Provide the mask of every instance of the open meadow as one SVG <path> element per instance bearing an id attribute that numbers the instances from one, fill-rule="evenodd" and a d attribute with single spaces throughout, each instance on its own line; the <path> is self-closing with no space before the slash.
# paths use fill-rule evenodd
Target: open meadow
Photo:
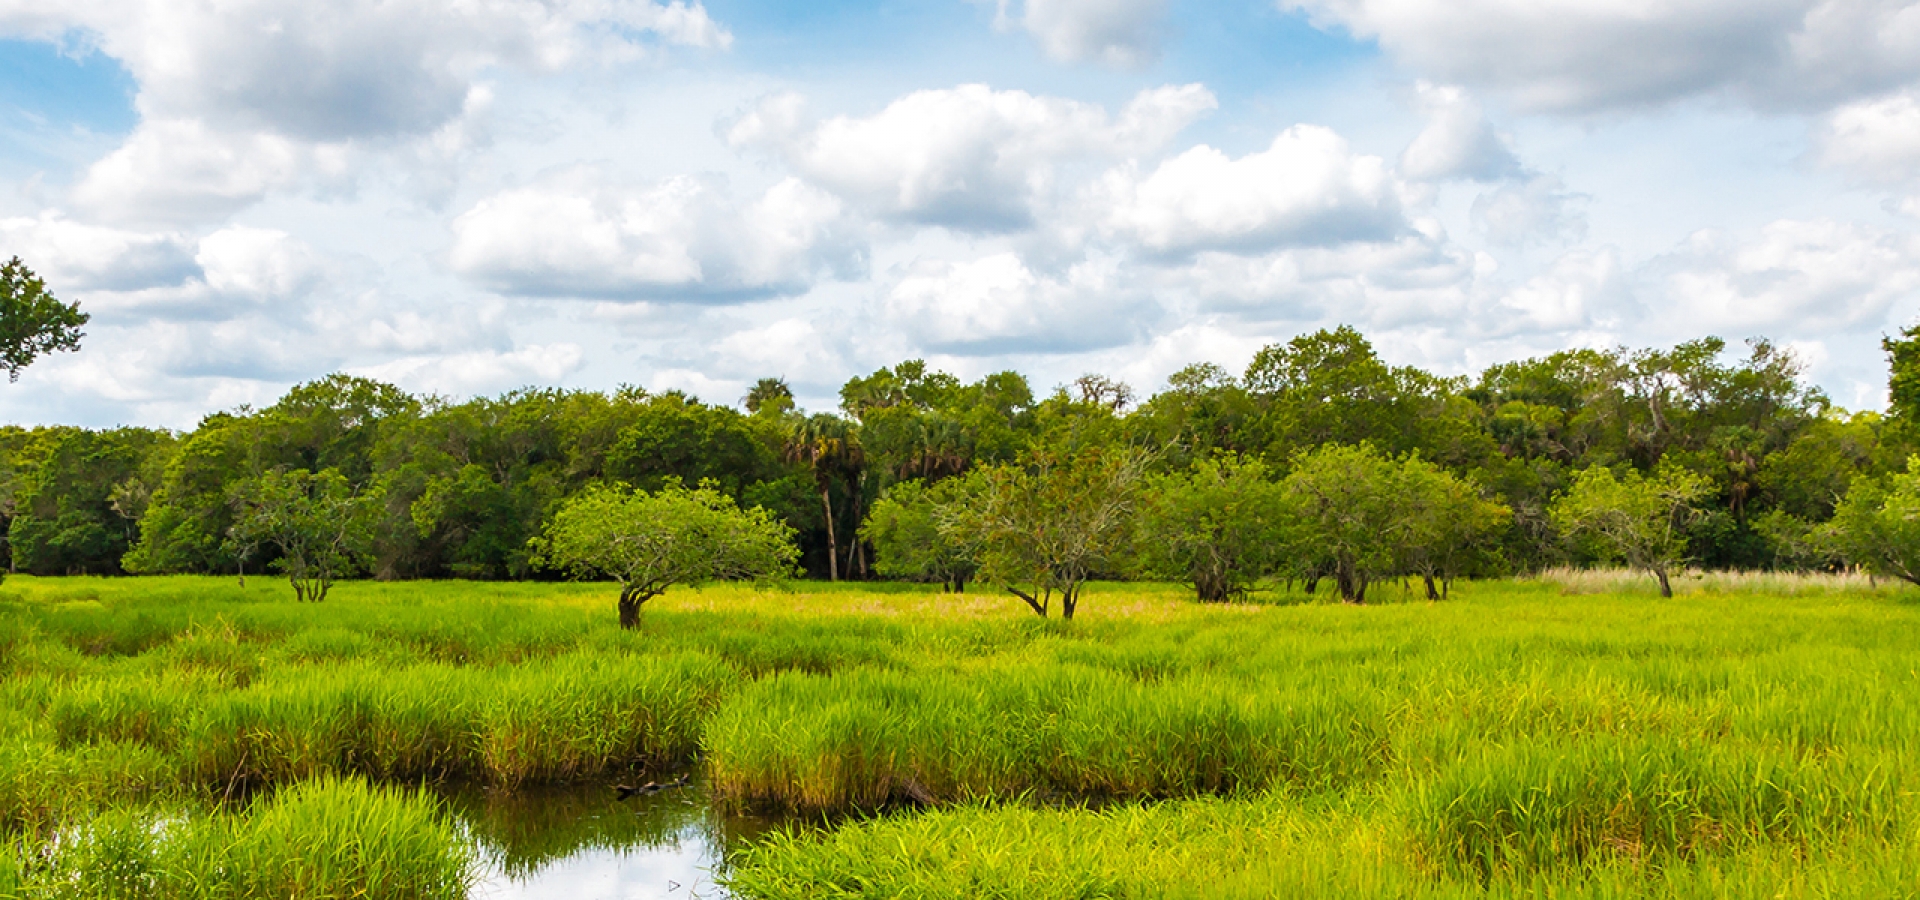
<path id="1" fill-rule="evenodd" d="M 690 771 L 718 808 L 785 816 L 793 825 L 735 845 L 718 874 L 739 897 L 1920 897 L 1920 590 L 1841 579 L 1757 576 L 1677 577 L 1669 600 L 1647 578 L 1583 573 L 1540 579 L 1457 583 L 1444 603 L 1388 584 L 1357 606 L 1284 591 L 1247 604 L 1198 604 L 1178 585 L 1095 584 L 1072 623 L 1036 618 L 1011 596 L 882 584 L 676 589 L 649 603 L 638 631 L 618 628 L 609 584 L 344 582 L 322 603 L 296 603 L 282 579 L 9 577 L 0 592 L 0 895 L 32 897 L 464 897 L 487 835 L 453 814 L 452 787 L 509 797 L 557 783 L 628 784 Z"/>

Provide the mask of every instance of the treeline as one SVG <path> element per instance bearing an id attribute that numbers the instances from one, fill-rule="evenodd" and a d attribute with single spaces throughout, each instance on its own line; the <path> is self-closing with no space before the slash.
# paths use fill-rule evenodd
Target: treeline
<path id="1" fill-rule="evenodd" d="M 804 568 L 814 577 L 865 578 L 887 573 L 951 581 L 964 576 L 909 551 L 964 553 L 969 533 L 987 547 L 987 518 L 933 520 L 942 508 L 993 509 L 1007 528 L 1019 511 L 980 491 L 1030 497 L 1099 486 L 1043 478 L 1094 457 L 1136 468 L 1140 521 L 1162 523 L 1158 538 L 1130 529 L 1127 551 L 1090 560 L 1088 575 L 1170 574 L 1201 580 L 1179 541 L 1227 505 L 1270 489 L 1295 492 L 1288 517 L 1303 516 L 1304 466 L 1377 466 L 1379 496 L 1344 496 L 1354 477 L 1326 473 L 1318 509 L 1361 531 L 1383 527 L 1355 513 L 1365 501 L 1397 514 L 1404 530 L 1445 512 L 1413 505 L 1415 482 L 1474 524 L 1469 545 L 1436 531 L 1429 548 L 1374 561 L 1373 574 L 1489 574 L 1599 561 L 1624 552 L 1618 544 L 1582 538 L 1565 500 L 1586 471 L 1689 486 L 1670 523 L 1686 560 L 1710 568 L 1832 567 L 1847 558 L 1823 530 L 1858 479 L 1885 497 L 1897 495 L 1920 413 L 1920 337 L 1913 329 L 1885 343 L 1894 365 L 1890 414 L 1845 413 L 1807 382 L 1794 355 L 1762 339 L 1733 354 L 1715 337 L 1663 349 L 1578 350 L 1494 366 L 1472 378 L 1448 378 L 1383 362 L 1360 333 L 1342 326 L 1264 348 L 1239 375 L 1209 363 L 1188 367 L 1143 401 L 1126 385 L 1091 374 L 1042 397 L 1015 371 L 966 382 L 913 360 L 847 382 L 837 413 L 802 414 L 782 381 L 764 378 L 736 409 L 673 392 L 527 390 L 460 403 L 410 395 L 390 385 L 338 374 L 295 388 L 270 408 L 213 413 L 192 430 L 0 428 L 0 512 L 8 571 L 55 574 L 259 572 L 276 560 L 273 544 L 236 539 L 236 516 L 265 477 L 307 472 L 364 501 L 373 512 L 357 565 L 376 578 L 554 578 L 528 547 L 564 501 L 598 485 L 709 484 L 741 505 L 762 507 L 796 531 Z M 1325 548 L 1308 564 L 1267 560 L 1242 571 L 1342 579 L 1338 553 Z M 1252 548 L 1289 546 L 1257 530 L 1244 537 Z M 876 538 L 895 547 L 893 560 L 876 560 Z M 1448 551 L 1445 573 L 1421 555 Z M 970 567 L 1016 564 L 968 556 Z M 1342 463 L 1328 448 L 1355 448 Z"/>

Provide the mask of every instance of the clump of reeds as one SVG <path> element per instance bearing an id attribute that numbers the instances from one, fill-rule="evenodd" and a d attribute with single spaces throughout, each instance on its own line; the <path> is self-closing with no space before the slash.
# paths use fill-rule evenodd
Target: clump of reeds
<path id="1" fill-rule="evenodd" d="M 469 845 L 432 798 L 396 789 L 370 786 L 360 780 L 323 778 L 296 785 L 262 799 L 243 812 L 165 814 L 142 808 L 109 808 L 63 831 L 41 849 L 16 848 L 0 866 L 0 888 L 10 879 L 16 892 L 83 900 L 115 898 L 229 898 L 279 897 L 342 900 L 349 898 L 460 898 L 472 882 L 473 864 Z"/>
<path id="2" fill-rule="evenodd" d="M 1487 878 L 1585 863 L 1599 856 L 1639 861 L 1693 857 L 1780 840 L 1801 847 L 1837 846 L 1852 835 L 1879 840 L 1891 836 L 1900 821 L 1900 773 L 1874 757 L 1858 761 L 1845 756 L 1808 757 L 1758 745 L 1731 742 L 1702 746 L 1661 739 L 1606 737 L 1575 742 L 1544 742 L 1488 749 L 1458 759 L 1430 783 L 1413 790 L 1410 821 L 1422 844 L 1441 862 Z"/>
<path id="3" fill-rule="evenodd" d="M 1390 755 L 1383 704 L 1349 696 L 1301 692 L 1249 693 L 1230 681 L 1195 676 L 1146 683 L 1116 672 L 1059 663 L 1030 663 L 959 672 L 855 672 L 824 676 L 785 674 L 753 684 L 731 697 L 708 725 L 705 747 L 715 791 L 732 801 L 802 810 L 869 809 L 899 802 L 948 802 L 1033 796 L 1071 799 L 1172 797 L 1263 790 L 1277 785 L 1312 790 L 1349 784 L 1377 773 Z"/>

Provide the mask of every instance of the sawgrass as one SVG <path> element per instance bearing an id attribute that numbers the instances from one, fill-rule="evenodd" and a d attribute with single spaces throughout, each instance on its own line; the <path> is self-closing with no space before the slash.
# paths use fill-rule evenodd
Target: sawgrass
<path id="1" fill-rule="evenodd" d="M 0 884 L 48 884 L 38 861 L 118 834 L 127 858 L 190 870 L 177 820 L 251 829 L 273 799 L 318 784 L 468 782 L 529 791 L 542 784 L 699 763 L 724 804 L 823 814 L 831 826 L 769 841 L 735 860 L 734 888 L 745 896 L 1565 896 L 1569 897 L 1916 896 L 1920 875 L 1920 591 L 1841 578 L 1717 575 L 1681 580 L 1671 602 L 1621 573 L 1552 573 L 1542 578 L 1457 585 L 1447 603 L 1384 584 L 1359 608 L 1279 587 L 1252 604 L 1199 606 L 1174 585 L 1095 585 L 1073 624 L 1039 620 L 1002 596 L 842 585 L 676 590 L 650 603 L 639 632 L 618 630 L 608 587 L 570 584 L 346 583 L 323 604 L 295 604 L 283 583 L 221 579 L 10 579 L 0 586 L 0 833 L 16 852 L 0 854 Z M 563 851 L 496 818 L 450 840 L 532 866 Z"/>

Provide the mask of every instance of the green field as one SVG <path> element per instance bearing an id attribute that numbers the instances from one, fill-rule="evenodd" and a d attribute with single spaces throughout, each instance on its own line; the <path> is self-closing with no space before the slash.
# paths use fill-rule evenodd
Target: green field
<path id="1" fill-rule="evenodd" d="M 1075 622 L 1040 621 L 1011 598 L 882 585 L 677 590 L 649 604 L 639 632 L 617 628 L 610 586 L 437 582 L 344 584 L 322 604 L 295 604 L 285 582 L 223 578 L 11 579 L 0 585 L 0 893 L 38 897 L 453 897 L 465 893 L 473 851 L 429 783 L 476 783 L 513 791 L 551 782 L 624 779 L 698 764 L 722 803 L 821 822 L 754 845 L 729 870 L 733 890 L 749 897 L 1920 896 L 1920 592 L 1838 579 L 1722 576 L 1681 580 L 1674 600 L 1656 598 L 1651 580 L 1574 574 L 1563 578 L 1459 584 L 1443 604 L 1389 586 L 1358 607 L 1283 592 L 1260 604 L 1199 606 L 1177 586 L 1095 585 Z"/>

